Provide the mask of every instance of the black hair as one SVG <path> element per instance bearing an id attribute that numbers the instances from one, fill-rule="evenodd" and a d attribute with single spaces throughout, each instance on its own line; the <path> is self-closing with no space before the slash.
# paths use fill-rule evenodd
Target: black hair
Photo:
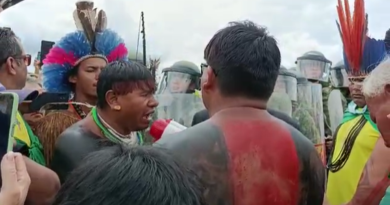
<path id="1" fill-rule="evenodd" d="M 204 51 L 204 57 L 207 63 L 212 69 L 217 78 L 218 87 L 223 95 L 228 96 L 237 96 L 256 99 L 268 100 L 272 93 L 279 71 L 281 60 L 281 55 L 275 39 L 269 35 L 266 28 L 257 25 L 250 21 L 245 21 L 241 22 L 231 22 L 228 27 L 221 30 L 215 34 L 206 47 Z"/>
<path id="2" fill-rule="evenodd" d="M 0 61 L 1 65 L 4 64 L 8 57 L 19 57 L 22 55 L 23 51 L 19 42 L 18 43 L 18 38 L 15 34 L 10 28 L 6 27 L 0 27 Z"/>
<path id="3" fill-rule="evenodd" d="M 196 174 L 188 168 L 179 163 L 174 156 L 170 154 L 164 149 L 148 146 L 126 147 L 122 145 L 114 145 L 93 153 L 86 157 L 80 165 L 69 176 L 61 188 L 57 196 L 53 205 L 153 205 L 204 205 L 202 196 L 203 190 Z"/>
<path id="4" fill-rule="evenodd" d="M 106 94 L 109 90 L 113 90 L 116 94 L 120 95 L 124 95 L 128 93 L 133 91 L 133 89 L 139 88 L 154 92 L 156 88 L 155 84 L 155 80 L 151 73 L 143 64 L 133 61 L 115 61 L 108 64 L 101 72 L 98 79 L 97 86 L 97 107 L 101 108 L 105 108 L 107 105 L 106 98 Z"/>
<path id="5" fill-rule="evenodd" d="M 78 76 L 77 75 L 79 71 L 79 65 L 81 64 L 78 64 L 75 66 L 67 72 L 66 78 L 65 81 L 69 83 L 70 86 L 72 91 L 74 92 L 76 88 L 76 84 L 75 83 L 71 83 L 69 80 L 70 77 Z"/>

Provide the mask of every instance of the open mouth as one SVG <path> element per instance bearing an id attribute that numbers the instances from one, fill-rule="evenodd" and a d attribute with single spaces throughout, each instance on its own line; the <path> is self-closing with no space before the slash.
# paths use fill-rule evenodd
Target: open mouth
<path id="1" fill-rule="evenodd" d="M 146 121 L 151 121 L 153 117 L 154 111 L 151 111 L 149 112 L 143 116 L 143 119 Z"/>

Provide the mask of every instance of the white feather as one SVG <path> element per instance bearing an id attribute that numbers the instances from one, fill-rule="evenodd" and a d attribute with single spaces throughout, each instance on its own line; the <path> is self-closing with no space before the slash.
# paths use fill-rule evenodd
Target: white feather
<path id="1" fill-rule="evenodd" d="M 90 12 L 91 15 L 89 16 L 91 17 L 90 20 L 93 30 L 94 31 L 95 31 L 97 22 L 96 17 L 97 19 L 97 14 L 96 10 L 97 10 L 96 8 L 91 11 Z"/>
<path id="2" fill-rule="evenodd" d="M 83 27 L 77 13 L 77 9 L 73 12 L 73 16 L 74 20 L 77 30 L 79 30 L 83 31 Z"/>

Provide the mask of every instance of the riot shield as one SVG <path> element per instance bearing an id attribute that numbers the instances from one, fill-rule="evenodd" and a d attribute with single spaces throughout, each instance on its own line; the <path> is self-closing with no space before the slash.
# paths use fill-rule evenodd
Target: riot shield
<path id="1" fill-rule="evenodd" d="M 297 80 L 296 75 L 287 71 L 280 71 L 274 89 L 274 91 L 270 98 L 268 102 L 267 107 L 271 109 L 277 110 L 286 114 L 290 116 L 292 115 L 292 111 L 295 106 L 297 99 Z"/>
<path id="2" fill-rule="evenodd" d="M 328 105 L 329 111 L 328 109 L 329 115 L 329 119 L 330 125 L 332 132 L 333 135 L 337 127 L 342 122 L 344 110 L 343 112 L 342 97 L 342 95 L 340 91 L 341 90 L 335 89 L 330 92 L 328 99 Z"/>
<path id="3" fill-rule="evenodd" d="M 288 94 L 287 93 L 279 92 L 273 92 L 273 93 L 269 99 L 267 104 L 267 108 L 279 111 L 284 113 L 290 116 L 292 116 L 292 102 Z"/>
<path id="4" fill-rule="evenodd" d="M 201 98 L 194 94 L 161 94 L 155 96 L 156 100 L 159 102 L 159 106 L 156 108 L 155 115 L 154 119 L 172 119 L 183 125 L 187 127 L 191 126 L 192 121 L 195 114 L 201 110 L 205 109 Z"/>
<path id="5" fill-rule="evenodd" d="M 274 92 L 285 93 L 288 95 L 291 101 L 297 101 L 297 80 L 295 74 L 288 72 L 281 72 L 278 76 L 274 89 Z"/>
<path id="6" fill-rule="evenodd" d="M 308 82 L 298 84 L 297 88 L 298 98 L 297 109 L 294 111 L 293 116 L 299 123 L 301 127 L 301 131 L 308 139 L 312 141 L 321 157 L 324 163 L 325 161 L 325 144 L 324 121 L 323 114 L 322 91 L 322 87 L 320 84 L 316 84 Z"/>

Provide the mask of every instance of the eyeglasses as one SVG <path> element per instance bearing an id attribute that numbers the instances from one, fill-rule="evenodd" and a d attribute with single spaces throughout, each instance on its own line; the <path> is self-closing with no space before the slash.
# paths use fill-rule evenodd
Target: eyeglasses
<path id="1" fill-rule="evenodd" d="M 208 65 L 204 63 L 200 63 L 202 64 L 200 66 L 201 70 L 202 75 L 204 71 L 208 66 Z"/>
<path id="2" fill-rule="evenodd" d="M 209 65 L 205 63 L 201 63 L 201 67 L 200 65 L 201 69 L 201 74 L 203 74 L 206 69 L 206 67 L 207 69 Z M 217 76 L 218 73 L 215 69 L 211 68 L 215 76 Z"/>
<path id="3" fill-rule="evenodd" d="M 7 59 L 11 57 L 15 59 L 22 59 L 24 62 L 26 66 L 30 66 L 31 62 L 31 55 L 27 54 L 23 54 L 25 55 L 14 56 L 10 56 L 6 58 L 2 61 L 1 60 L 1 65 L 5 63 L 7 62 L 5 61 L 9 60 Z"/>

